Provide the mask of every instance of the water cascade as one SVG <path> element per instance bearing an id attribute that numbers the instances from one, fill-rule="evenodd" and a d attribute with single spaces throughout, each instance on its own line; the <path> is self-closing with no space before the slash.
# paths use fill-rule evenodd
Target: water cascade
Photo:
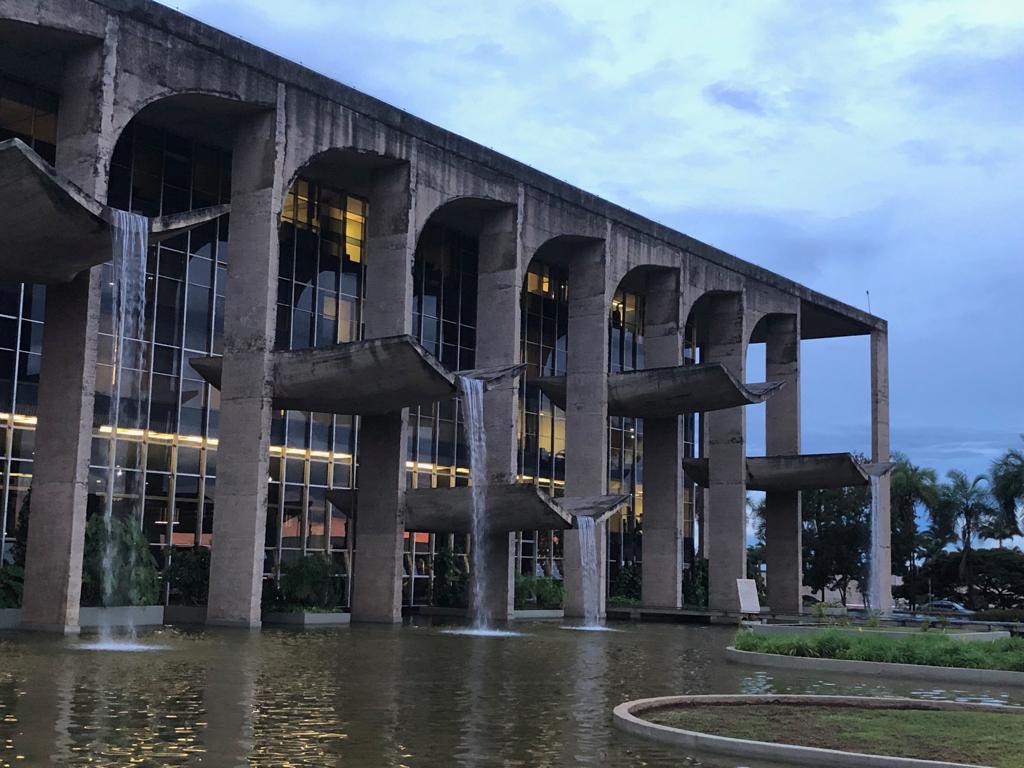
<path id="1" fill-rule="evenodd" d="M 483 380 L 462 376 L 458 376 L 461 403 L 464 413 L 464 425 L 470 456 L 470 470 L 472 501 L 471 542 L 471 586 L 470 605 L 474 626 L 479 629 L 486 629 L 490 623 L 485 601 L 487 591 L 484 544 L 486 532 L 486 492 L 487 476 L 486 435 L 483 417 Z"/>
<path id="2" fill-rule="evenodd" d="M 879 591 L 880 579 L 876 571 L 882 559 L 880 555 L 882 544 L 881 534 L 879 524 L 881 498 L 880 489 L 880 476 L 873 473 L 870 477 L 871 500 L 870 545 L 868 557 L 868 588 L 865 594 L 868 610 L 875 612 L 880 611 L 880 595 Z"/>
<path id="3" fill-rule="evenodd" d="M 593 518 L 582 515 L 576 518 L 579 539 L 582 591 L 585 627 L 599 627 L 599 577 L 597 557 L 596 532 L 596 526 Z"/>
<path id="4" fill-rule="evenodd" d="M 104 606 L 110 606 L 114 596 L 116 544 L 113 528 L 115 494 L 132 501 L 124 524 L 139 525 L 142 488 L 139 451 L 134 452 L 133 466 L 121 466 L 117 460 L 117 437 L 119 429 L 144 429 L 146 413 L 143 386 L 146 272 L 149 220 L 143 216 L 115 209 L 111 211 L 113 257 L 111 330 L 113 371 L 109 417 L 110 429 L 105 506 L 103 516 L 106 538 L 102 561 L 102 593 Z M 102 626 L 101 639 L 109 640 L 110 626 Z M 125 571 L 130 574 L 134 569 L 134 562 L 129 562 Z"/>

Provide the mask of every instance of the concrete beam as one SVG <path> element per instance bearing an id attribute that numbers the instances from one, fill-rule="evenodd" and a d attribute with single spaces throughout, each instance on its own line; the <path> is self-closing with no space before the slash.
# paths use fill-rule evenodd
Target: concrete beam
<path id="1" fill-rule="evenodd" d="M 782 386 L 782 382 L 743 384 L 721 363 L 709 363 L 700 365 L 670 365 L 608 375 L 608 415 L 663 419 L 689 413 L 708 412 L 763 402 L 770 397 Z M 545 394 L 558 406 L 563 408 L 566 401 L 566 376 L 537 378 L 537 383 Z"/>
<path id="2" fill-rule="evenodd" d="M 766 379 L 786 384 L 781 391 L 768 401 L 766 408 L 766 446 L 768 455 L 799 454 L 801 435 L 800 405 L 800 319 L 798 314 L 769 315 L 764 322 L 766 337 Z M 799 614 L 802 607 L 802 525 L 800 492 L 796 490 L 778 490 L 767 493 L 765 505 L 765 525 L 768 604 L 775 613 Z M 748 460 L 748 487 L 751 487 L 749 465 Z"/>
<path id="3" fill-rule="evenodd" d="M 746 487 L 751 490 L 770 492 L 787 492 L 869 485 L 871 475 L 885 475 L 893 465 L 889 462 L 876 464 L 860 464 L 851 453 L 831 453 L 827 454 L 805 454 L 757 457 L 746 457 Z M 709 479 L 709 460 L 705 458 L 689 458 L 682 461 L 684 469 L 699 486 L 708 487 Z"/>
<path id="4" fill-rule="evenodd" d="M 111 209 L 50 166 L 18 138 L 0 142 L 0 280 L 41 284 L 68 283 L 82 272 L 111 260 Z M 150 219 L 150 241 L 155 242 L 178 235 L 228 212 L 230 206 L 220 205 L 174 215 Z"/>
<path id="5" fill-rule="evenodd" d="M 573 255 L 570 269 L 569 286 L 568 334 L 571 341 L 567 351 L 566 446 L 566 494 L 570 496 L 605 496 L 607 487 L 608 419 L 608 330 L 610 297 L 607 287 L 605 244 L 582 245 Z M 563 571 L 566 590 L 564 609 L 566 617 L 583 617 L 585 613 L 579 534 L 577 530 L 568 530 L 563 538 Z M 594 525 L 599 576 L 598 601 L 600 615 L 604 616 L 607 587 L 607 524 Z"/>
<path id="6" fill-rule="evenodd" d="M 661 387 L 656 375 L 630 379 L 635 382 L 631 390 L 634 407 L 644 415 L 644 494 L 643 517 L 642 602 L 644 608 L 678 608 L 682 605 L 683 540 L 683 482 L 681 461 L 684 456 L 680 412 L 684 400 L 693 400 L 693 389 L 685 387 Z M 681 297 L 678 273 L 657 272 L 648 277 L 646 291 L 645 360 L 667 379 L 679 380 L 679 373 L 694 369 L 682 366 Z M 614 382 L 621 377 L 609 376 L 609 412 L 618 404 L 614 393 L 623 389 Z M 714 370 L 737 384 L 724 367 L 715 366 Z M 736 392 L 740 389 L 721 387 L 706 393 L 712 396 L 722 391 Z M 641 381 L 655 386 L 651 389 L 636 386 Z M 638 373 L 652 374 L 648 369 Z"/>
<path id="7" fill-rule="evenodd" d="M 871 333 L 871 408 L 872 430 L 872 462 L 877 466 L 891 466 L 890 457 L 888 341 L 887 331 L 876 330 Z M 892 610 L 891 523 L 890 479 L 887 472 L 881 472 L 879 480 L 878 516 L 874 523 L 877 527 L 872 536 L 877 541 L 871 570 L 872 592 L 878 595 L 878 606 L 872 606 L 873 610 L 888 612 Z"/>
<path id="8" fill-rule="evenodd" d="M 709 569 L 709 609 L 738 613 L 740 607 L 736 580 L 746 577 L 745 415 L 741 406 L 707 413 L 705 417 L 708 435 L 709 479 L 708 507 L 705 513 L 705 521 L 708 529 Z M 744 378 L 747 333 L 745 323 L 744 298 L 741 293 L 727 293 L 713 298 L 707 317 L 707 348 L 701 351 L 707 362 L 720 362 L 741 382 Z"/>
<path id="9" fill-rule="evenodd" d="M 406 460 L 408 425 L 408 409 L 393 413 L 360 417 L 359 471 L 357 476 L 359 519 L 356 530 L 351 612 L 354 622 L 396 623 L 401 621 L 404 532 L 403 498 L 406 488 Z M 363 317 L 366 338 L 375 339 L 411 333 L 412 275 L 415 252 L 415 162 L 376 170 L 371 177 L 370 210 L 365 248 L 367 268 Z M 388 379 L 386 374 L 377 381 L 382 385 Z"/>
<path id="10" fill-rule="evenodd" d="M 381 415 L 416 406 L 428 406 L 437 401 L 457 395 L 456 374 L 449 371 L 410 336 L 402 335 L 385 338 L 291 351 L 275 351 L 270 354 L 273 405 L 275 409 L 354 415 Z M 224 362 L 222 356 L 190 358 L 190 365 L 211 385 L 220 389 Z M 506 366 L 495 369 L 477 369 L 472 374 L 486 379 L 485 390 L 508 385 L 507 380 L 519 375 L 520 366 Z"/>
<path id="11" fill-rule="evenodd" d="M 89 458 L 91 450 L 100 296 L 100 270 L 94 267 L 64 285 L 47 288 L 38 408 L 38 418 L 21 627 L 61 633 L 78 633 Z M 117 66 L 118 25 L 115 19 L 107 23 L 105 42 L 67 55 L 60 97 L 56 167 L 91 198 L 106 200 L 108 180 L 80 158 L 98 156 L 113 140 L 104 130 L 114 111 L 113 79 Z M 53 230 L 38 220 L 31 223 L 43 231 Z"/>
<path id="12" fill-rule="evenodd" d="M 218 464 L 207 624 L 256 628 L 260 625 L 267 505 L 267 487 L 271 414 L 271 351 L 275 334 L 276 299 L 279 255 L 278 226 L 283 184 L 281 179 L 284 142 L 284 87 L 279 88 L 277 109 L 251 117 L 241 125 L 235 140 L 232 163 L 232 214 L 225 312 L 224 350 Z"/>

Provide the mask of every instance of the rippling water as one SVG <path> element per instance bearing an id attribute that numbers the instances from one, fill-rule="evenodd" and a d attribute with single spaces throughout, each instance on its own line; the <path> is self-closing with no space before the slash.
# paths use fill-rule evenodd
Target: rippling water
<path id="1" fill-rule="evenodd" d="M 443 627 L 409 625 L 396 627 L 357 626 L 328 630 L 201 631 L 162 630 L 140 635 L 139 642 L 168 648 L 150 653 L 86 652 L 80 647 L 95 638 L 68 640 L 16 634 L 0 635 L 0 764 L 80 766 L 343 766 L 437 768 L 453 766 L 624 766 L 737 765 L 723 760 L 699 762 L 621 733 L 610 724 L 613 705 L 630 698 L 682 693 L 795 692 L 909 695 L 1024 704 L 1024 691 L 1011 698 L 981 689 L 955 691 L 922 689 L 919 683 L 883 683 L 762 671 L 725 663 L 722 650 L 735 633 L 725 628 L 616 624 L 617 633 L 562 632 L 557 623 L 516 623 L 523 636 L 498 638 L 443 634 Z"/>

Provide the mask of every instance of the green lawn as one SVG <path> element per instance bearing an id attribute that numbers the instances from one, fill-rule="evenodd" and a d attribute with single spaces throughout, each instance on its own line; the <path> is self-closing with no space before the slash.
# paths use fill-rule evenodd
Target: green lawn
<path id="1" fill-rule="evenodd" d="M 846 707 L 771 704 L 767 705 L 703 705 L 662 710 L 642 715 L 653 722 L 679 728 L 735 738 L 875 754 L 991 766 L 995 768 L 1020 768 L 1024 763 L 1024 716 L 989 712 L 915 710 L 869 710 Z"/>
<path id="2" fill-rule="evenodd" d="M 857 634 L 826 629 L 818 633 L 792 636 L 776 636 L 758 635 L 748 631 L 737 634 L 735 647 L 741 650 L 801 657 L 852 660 L 1013 671 L 1024 671 L 1024 638 L 1009 638 L 988 642 L 975 642 L 951 639 L 939 633 L 923 632 L 898 638 L 873 636 L 869 633 Z"/>

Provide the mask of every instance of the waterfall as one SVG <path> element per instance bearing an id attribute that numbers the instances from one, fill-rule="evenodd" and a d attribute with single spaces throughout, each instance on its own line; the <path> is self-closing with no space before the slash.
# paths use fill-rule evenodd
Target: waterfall
<path id="1" fill-rule="evenodd" d="M 472 500 L 471 549 L 471 599 L 470 606 L 475 627 L 482 629 L 488 627 L 490 618 L 485 602 L 488 590 L 484 546 L 487 519 L 485 515 L 487 476 L 486 435 L 483 414 L 483 384 L 482 380 L 459 375 L 458 380 L 461 402 L 464 413 L 464 426 L 470 454 L 470 469 Z"/>
<path id="2" fill-rule="evenodd" d="M 119 492 L 126 498 L 134 498 L 125 524 L 132 525 L 139 524 L 143 484 L 140 474 L 140 451 L 135 451 L 134 466 L 122 467 L 117 462 L 117 436 L 119 428 L 141 429 L 146 425 L 143 388 L 146 270 L 149 222 L 147 217 L 115 209 L 111 212 L 113 261 L 111 326 L 113 371 L 109 419 L 111 431 L 108 446 L 106 501 L 103 516 L 106 538 L 102 561 L 102 582 L 103 604 L 109 606 L 114 596 L 115 544 L 113 533 L 114 495 Z M 135 563 L 128 562 L 126 572 L 131 575 Z M 109 634 L 109 627 L 103 627 L 104 634 Z"/>
<path id="3" fill-rule="evenodd" d="M 599 626 L 599 577 L 597 557 L 596 526 L 593 518 L 584 515 L 576 516 L 576 523 L 578 531 L 581 566 L 581 575 L 584 616 L 584 625 L 590 627 Z"/>
<path id="4" fill-rule="evenodd" d="M 866 598 L 868 610 L 876 612 L 880 610 L 880 588 L 882 579 L 886 576 L 877 572 L 881 559 L 880 555 L 882 543 L 879 527 L 880 507 L 881 503 L 880 486 L 880 479 L 879 475 L 871 474 L 870 479 L 871 499 L 870 546 L 868 560 L 868 588 L 866 592 L 862 591 Z"/>

